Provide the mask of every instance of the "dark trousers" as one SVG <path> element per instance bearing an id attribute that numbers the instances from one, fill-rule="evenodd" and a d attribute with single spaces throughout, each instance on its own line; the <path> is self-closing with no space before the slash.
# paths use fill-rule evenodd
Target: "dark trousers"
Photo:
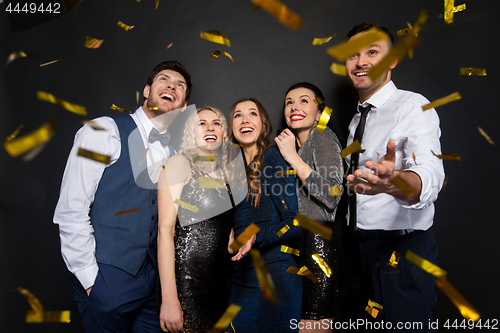
<path id="1" fill-rule="evenodd" d="M 436 298 L 434 291 L 434 277 L 417 266 L 405 259 L 406 250 L 410 250 L 419 256 L 436 264 L 437 260 L 437 246 L 431 229 L 424 231 L 416 231 L 405 235 L 387 238 L 367 240 L 358 239 L 354 241 L 352 256 L 353 271 L 352 278 L 352 285 L 356 300 L 359 318 L 364 319 L 367 325 L 363 325 L 363 332 L 375 331 L 380 332 L 386 327 L 386 331 L 423 332 L 434 332 L 430 327 L 435 306 Z M 383 310 L 375 319 L 365 310 L 368 304 L 368 298 L 383 306 Z M 401 258 L 395 268 L 387 265 L 393 251 L 400 252 Z"/>
<path id="2" fill-rule="evenodd" d="M 159 315 L 156 308 L 156 296 L 155 296 L 157 271 L 149 257 L 135 276 L 115 267 L 99 263 L 99 271 L 94 285 L 89 296 L 77 278 L 73 274 L 72 281 L 74 292 L 74 296 L 84 328 L 87 333 L 102 332 L 130 332 L 139 333 L 162 332 L 159 322 Z"/>

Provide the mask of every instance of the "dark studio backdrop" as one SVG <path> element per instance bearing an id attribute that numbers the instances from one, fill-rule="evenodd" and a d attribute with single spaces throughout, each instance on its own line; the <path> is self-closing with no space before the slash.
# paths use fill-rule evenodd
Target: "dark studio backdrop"
<path id="1" fill-rule="evenodd" d="M 55 136 L 41 153 L 30 162 L 10 157 L 3 148 L 0 152 L 0 268 L 0 332 L 83 332 L 72 297 L 70 277 L 60 254 L 58 228 L 52 221 L 64 167 L 76 132 L 81 126 L 77 116 L 58 106 L 37 99 L 36 91 L 46 91 L 60 98 L 86 107 L 90 118 L 118 113 L 109 108 L 113 104 L 132 111 L 136 106 L 136 90 L 141 93 L 150 72 L 157 63 L 170 59 L 177 59 L 190 71 L 194 85 L 190 102 L 198 107 L 209 105 L 219 108 L 226 114 L 234 101 L 243 96 L 259 98 L 270 114 L 275 133 L 283 125 L 282 108 L 285 91 L 292 83 L 310 81 L 322 89 L 333 114 L 329 124 L 345 144 L 347 127 L 356 107 L 357 95 L 344 78 L 328 71 L 333 59 L 326 52 L 327 47 L 340 43 L 353 25 L 370 20 L 386 26 L 393 34 L 415 22 L 423 8 L 429 12 L 429 18 L 419 35 L 421 43 L 414 51 L 414 59 L 405 58 L 393 72 L 393 79 L 398 88 L 419 92 L 432 101 L 458 91 L 463 99 L 437 108 L 441 123 L 442 153 L 459 153 L 463 161 L 445 161 L 447 184 L 438 197 L 433 228 L 439 248 L 439 266 L 447 271 L 449 280 L 479 312 L 484 320 L 500 319 L 498 278 L 499 266 L 497 243 L 500 230 L 495 212 L 499 199 L 500 182 L 497 173 L 500 138 L 497 128 L 499 118 L 496 97 L 500 72 L 497 65 L 500 35 L 497 18 L 499 6 L 498 0 L 465 0 L 467 10 L 454 14 L 454 24 L 444 24 L 444 0 L 373 0 L 285 0 L 286 5 L 305 20 L 298 32 L 288 28 L 262 10 L 251 10 L 254 5 L 248 0 L 175 1 L 160 0 L 158 10 L 153 0 L 85 0 L 75 9 L 63 8 L 65 13 L 49 22 L 13 33 L 4 5 L 0 3 L 0 62 L 4 63 L 12 52 L 21 50 L 41 55 L 39 58 L 18 58 L 6 67 L 0 65 L 0 139 L 8 136 L 21 124 L 25 124 L 19 135 L 29 133 L 53 116 L 60 120 Z M 19 286 L 29 289 L 42 303 L 46 310 L 72 310 L 71 324 L 25 324 L 24 317 L 29 306 L 22 295 L 13 291 Z M 462 319 L 459 312 L 441 291 L 437 290 L 438 301 L 435 316 L 441 327 L 447 319 Z M 231 48 L 200 39 L 200 32 L 213 29 L 224 32 L 231 41 Z M 487 68 L 487 77 L 460 76 L 460 67 Z M 90 49 L 83 47 L 86 36 L 105 40 L 99 49 Z M 335 39 L 324 45 L 312 45 L 313 38 L 336 35 Z M 235 62 L 222 55 L 214 60 L 209 57 L 213 50 L 229 51 Z M 477 126 L 482 127 L 498 145 L 490 145 L 479 133 Z M 116 25 L 119 20 L 135 27 L 127 32 Z M 63 60 L 43 68 L 38 65 L 57 59 Z"/>

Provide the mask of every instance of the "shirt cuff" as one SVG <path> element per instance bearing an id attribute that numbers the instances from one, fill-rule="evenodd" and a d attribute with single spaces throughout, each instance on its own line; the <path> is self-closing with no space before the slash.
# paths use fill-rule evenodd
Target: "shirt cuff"
<path id="1" fill-rule="evenodd" d="M 405 171 L 410 171 L 416 173 L 420 177 L 422 186 L 421 187 L 421 192 L 419 197 L 419 201 L 415 204 L 409 205 L 407 201 L 400 199 L 395 199 L 403 208 L 410 209 L 418 210 L 425 209 L 433 203 L 433 200 L 429 200 L 432 196 L 432 188 L 431 184 L 430 177 L 427 171 L 421 168 L 418 168 L 418 166 L 411 167 L 413 168 L 402 170 Z"/>
<path id="2" fill-rule="evenodd" d="M 77 272 L 74 273 L 74 274 L 80 282 L 82 285 L 84 289 L 89 289 L 88 288 L 93 286 L 95 282 L 98 272 L 99 268 L 97 264 L 98 263 L 93 263 L 92 265 L 86 268 L 82 269 Z"/>

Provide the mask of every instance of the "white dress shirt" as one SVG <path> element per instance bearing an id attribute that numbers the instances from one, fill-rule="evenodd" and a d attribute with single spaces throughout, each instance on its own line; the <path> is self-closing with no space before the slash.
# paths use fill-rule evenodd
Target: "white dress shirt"
<path id="1" fill-rule="evenodd" d="M 76 134 L 73 146 L 69 155 L 62 181 L 60 195 L 54 214 L 54 223 L 59 225 L 62 255 L 67 267 L 78 279 L 85 289 L 93 286 L 98 270 L 95 255 L 95 243 L 94 232 L 89 216 L 90 208 L 105 168 L 116 162 L 120 155 L 121 145 L 119 132 L 116 124 L 112 118 L 106 117 L 94 118 L 94 122 L 106 130 L 94 130 L 90 125 L 84 125 Z M 148 165 L 163 164 L 175 151 L 170 152 L 168 145 L 165 149 L 157 140 L 151 144 L 147 140 L 153 125 L 140 106 L 136 112 L 130 115 L 135 122 L 143 140 L 145 147 L 148 148 L 147 159 Z M 86 158 L 78 156 L 77 152 L 80 147 L 90 151 L 110 156 L 110 164 L 108 165 Z M 157 173 L 150 177 L 153 183 L 157 182 Z"/>
<path id="2" fill-rule="evenodd" d="M 368 114 L 361 146 L 367 150 L 359 155 L 359 168 L 368 172 L 373 172 L 364 166 L 367 161 L 377 162 L 386 154 L 388 142 L 393 139 L 396 143 L 396 155 L 395 170 L 405 171 L 410 170 L 420 176 L 422 183 L 422 188 L 419 202 L 411 205 L 388 194 L 367 195 L 357 194 L 357 225 L 359 229 L 372 230 L 378 229 L 389 230 L 405 229 L 426 230 L 433 225 L 434 204 L 444 180 L 444 170 L 442 161 L 431 153 L 441 154 L 440 141 L 439 117 L 434 109 L 422 111 L 422 105 L 430 103 L 423 95 L 397 89 L 392 80 L 361 105 L 366 106 L 371 103 L 372 107 Z M 348 145 L 352 143 L 355 131 L 360 119 L 360 111 L 353 118 L 349 126 L 349 132 Z M 350 155 L 345 160 L 350 165 Z"/>

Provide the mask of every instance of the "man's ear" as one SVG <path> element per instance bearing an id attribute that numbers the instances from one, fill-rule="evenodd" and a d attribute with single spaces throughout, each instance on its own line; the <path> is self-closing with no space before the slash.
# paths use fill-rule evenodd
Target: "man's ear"
<path id="1" fill-rule="evenodd" d="M 398 62 L 397 58 L 390 66 L 390 68 L 391 70 L 395 68 L 397 66 Z"/>
<path id="2" fill-rule="evenodd" d="M 182 107 L 181 108 L 181 112 L 184 112 L 186 109 L 188 102 L 189 101 L 185 101 Z"/>
<path id="3" fill-rule="evenodd" d="M 147 85 L 144 87 L 143 94 L 143 95 L 145 99 L 149 98 L 150 87 L 151 86 Z"/>

